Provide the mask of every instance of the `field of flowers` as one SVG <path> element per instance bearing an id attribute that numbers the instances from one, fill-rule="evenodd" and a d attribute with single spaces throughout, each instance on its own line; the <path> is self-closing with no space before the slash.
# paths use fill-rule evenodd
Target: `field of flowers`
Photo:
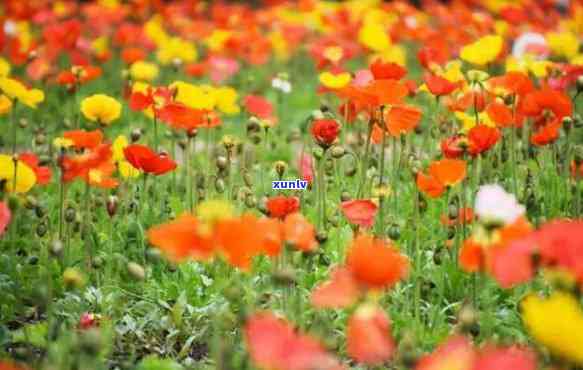
<path id="1" fill-rule="evenodd" d="M 583 370 L 583 119 L 580 101 L 583 96 L 583 2 L 548 0 L 426 0 L 417 7 L 406 1 L 297 1 L 97 0 L 93 1 L 3 0 L 0 4 L 0 370 L 94 370 L 117 369 L 160 370 L 329 370 L 352 369 L 463 370 Z"/>

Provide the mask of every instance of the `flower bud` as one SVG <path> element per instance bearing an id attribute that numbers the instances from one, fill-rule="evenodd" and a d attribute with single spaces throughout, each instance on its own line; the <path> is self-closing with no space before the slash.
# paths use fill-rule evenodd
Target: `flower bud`
<path id="1" fill-rule="evenodd" d="M 338 159 L 342 158 L 346 153 L 345 148 L 339 145 L 334 145 L 331 150 L 331 154 L 333 158 Z"/>
<path id="2" fill-rule="evenodd" d="M 118 198 L 115 196 L 109 196 L 107 200 L 106 205 L 107 212 L 110 217 L 113 217 L 116 213 L 118 205 Z"/>
<path id="3" fill-rule="evenodd" d="M 276 172 L 280 178 L 282 178 L 287 168 L 287 164 L 285 162 L 281 161 L 277 161 L 274 166 L 276 171 Z"/>
<path id="4" fill-rule="evenodd" d="M 69 289 L 80 289 L 84 287 L 86 282 L 85 278 L 81 272 L 76 268 L 67 268 L 63 274 L 63 282 L 65 286 Z"/>
<path id="5" fill-rule="evenodd" d="M 140 265 L 134 262 L 129 262 L 127 265 L 127 269 L 130 276 L 139 281 L 141 281 L 145 280 L 146 274 L 145 269 Z"/>
<path id="6" fill-rule="evenodd" d="M 134 143 L 140 140 L 142 135 L 142 130 L 138 128 L 131 130 L 130 138 L 133 143 Z"/>

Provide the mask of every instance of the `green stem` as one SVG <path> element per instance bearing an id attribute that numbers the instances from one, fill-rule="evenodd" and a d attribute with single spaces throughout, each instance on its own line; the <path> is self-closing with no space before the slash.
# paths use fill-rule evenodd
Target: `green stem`
<path id="1" fill-rule="evenodd" d="M 366 180 L 366 171 L 368 170 L 368 166 L 370 151 L 370 146 L 373 126 L 373 122 L 372 118 L 369 122 L 367 137 L 365 147 L 365 151 L 361 165 L 361 169 L 360 173 L 361 177 L 360 182 L 357 193 L 356 199 L 360 199 L 363 191 Z"/>

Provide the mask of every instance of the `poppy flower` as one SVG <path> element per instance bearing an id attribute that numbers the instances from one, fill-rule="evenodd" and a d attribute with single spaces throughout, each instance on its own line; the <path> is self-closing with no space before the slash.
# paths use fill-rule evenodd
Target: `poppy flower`
<path id="1" fill-rule="evenodd" d="M 23 366 L 22 366 L 10 361 L 0 360 L 0 369 L 3 370 L 27 370 L 30 368 Z"/>
<path id="2" fill-rule="evenodd" d="M 189 259 L 200 260 L 202 261 L 210 259 L 214 253 L 214 244 L 212 238 L 212 234 L 209 234 L 205 225 L 194 216 L 188 214 L 184 214 L 172 221 L 152 227 L 147 232 L 147 237 L 150 244 L 160 249 L 165 256 L 172 261 L 179 262 Z"/>
<path id="3" fill-rule="evenodd" d="M 314 307 L 319 308 L 341 308 L 348 307 L 355 303 L 356 303 L 362 292 L 357 282 L 348 268 L 344 267 L 336 267 L 330 274 L 329 280 L 316 287 L 311 295 L 311 302 Z"/>
<path id="4" fill-rule="evenodd" d="M 563 291 L 554 291 L 547 299 L 533 294 L 526 297 L 521 304 L 522 319 L 528 331 L 535 340 L 546 347 L 553 355 L 578 365 L 583 365 L 583 352 L 581 348 L 583 328 L 583 312 L 579 300 L 573 295 Z"/>
<path id="5" fill-rule="evenodd" d="M 290 214 L 298 211 L 300 205 L 298 197 L 288 197 L 281 195 L 278 196 L 270 197 L 267 201 L 266 205 L 270 216 L 276 218 L 283 219 Z"/>
<path id="6" fill-rule="evenodd" d="M 494 61 L 502 51 L 504 41 L 502 37 L 498 35 L 487 35 L 470 44 L 463 47 L 460 52 L 460 58 L 465 61 L 480 66 L 484 66 Z"/>
<path id="7" fill-rule="evenodd" d="M 171 127 L 188 131 L 205 126 L 209 116 L 209 112 L 188 107 L 182 103 L 172 102 L 166 104 L 157 110 L 158 117 L 161 121 L 166 123 Z"/>
<path id="8" fill-rule="evenodd" d="M 370 67 L 371 72 L 376 80 L 388 79 L 399 80 L 403 78 L 407 74 L 407 70 L 401 66 L 395 63 L 390 62 L 385 64 L 381 59 L 377 59 Z"/>
<path id="9" fill-rule="evenodd" d="M 486 111 L 490 119 L 495 122 L 498 127 L 504 127 L 517 126 L 511 110 L 504 104 L 498 101 L 494 101 L 487 106 Z"/>
<path id="10" fill-rule="evenodd" d="M 246 109 L 250 114 L 255 116 L 261 119 L 268 119 L 272 117 L 274 112 L 273 104 L 263 97 L 256 95 L 247 95 L 244 100 L 244 104 Z"/>
<path id="11" fill-rule="evenodd" d="M 313 137 L 318 144 L 323 147 L 326 148 L 330 147 L 336 140 L 340 132 L 340 124 L 336 120 L 332 119 L 318 119 L 313 121 L 311 128 L 311 132 Z"/>
<path id="12" fill-rule="evenodd" d="M 142 48 L 136 47 L 127 47 L 122 50 L 120 56 L 123 61 L 128 65 L 130 65 L 138 61 L 140 61 L 146 59 L 146 53 Z"/>
<path id="13" fill-rule="evenodd" d="M 326 71 L 320 74 L 319 77 L 319 81 L 325 89 L 335 90 L 340 89 L 348 85 L 352 81 L 352 76 L 347 72 L 334 73 Z"/>
<path id="14" fill-rule="evenodd" d="M 386 80 L 375 80 L 365 87 L 365 92 L 376 97 L 376 103 L 380 105 L 393 105 L 402 103 L 406 96 L 407 97 L 409 92 L 406 86 L 402 83 L 398 81 L 384 79 Z"/>
<path id="15" fill-rule="evenodd" d="M 306 154 L 302 154 L 299 159 L 298 168 L 299 172 L 303 181 L 308 181 L 308 183 L 312 183 L 314 179 L 313 161 L 311 156 L 310 156 Z"/>
<path id="16" fill-rule="evenodd" d="M 35 172 L 37 183 L 40 185 L 45 185 L 49 183 L 51 179 L 52 174 L 50 168 L 45 166 L 40 166 L 38 157 L 34 154 L 29 152 L 25 152 L 18 155 L 18 159 L 26 164 Z"/>
<path id="17" fill-rule="evenodd" d="M 530 140 L 531 143 L 536 146 L 543 146 L 551 143 L 555 141 L 559 138 L 560 134 L 561 122 L 559 121 L 555 121 L 544 125 L 540 127 L 531 135 Z"/>
<path id="18" fill-rule="evenodd" d="M 465 272 L 472 273 L 482 271 L 485 263 L 484 258 L 483 246 L 475 241 L 473 238 L 468 238 L 470 239 L 465 240 L 460 250 L 459 261 L 462 268 Z"/>
<path id="19" fill-rule="evenodd" d="M 158 76 L 159 72 L 159 68 L 156 64 L 140 60 L 135 62 L 130 65 L 129 70 L 129 75 L 133 81 L 151 81 L 155 80 Z"/>
<path id="20" fill-rule="evenodd" d="M 487 81 L 487 85 L 493 88 L 501 88 L 505 90 L 510 95 L 514 94 L 523 97 L 533 91 L 534 91 L 534 85 L 531 79 L 525 73 L 514 71 L 505 74 L 501 76 L 495 76 L 491 78 Z"/>
<path id="21" fill-rule="evenodd" d="M 545 126 L 551 124 L 560 124 L 563 118 L 571 115 L 573 111 L 573 106 L 570 98 L 564 93 L 547 88 L 542 88 L 544 89 L 534 91 L 525 96 L 520 102 L 519 107 L 520 111 L 527 116 L 536 118 L 536 124 L 540 126 Z"/>
<path id="22" fill-rule="evenodd" d="M 177 165 L 168 155 L 165 155 L 156 153 L 147 146 L 139 144 L 133 144 L 128 146 L 124 150 L 124 154 L 127 161 L 135 168 L 148 174 L 161 175 L 176 169 Z"/>
<path id="23" fill-rule="evenodd" d="M 343 370 L 344 368 L 332 355 L 328 354 L 320 343 L 310 336 L 299 333 L 287 322 L 268 312 L 260 312 L 250 316 L 245 325 L 245 339 L 251 360 L 258 368 L 284 370 L 310 370 L 314 369 L 329 370 Z"/>
<path id="24" fill-rule="evenodd" d="M 78 325 L 79 329 L 86 330 L 92 328 L 98 327 L 99 326 L 101 317 L 97 314 L 85 312 L 86 313 L 83 313 L 79 319 L 79 321 Z"/>
<path id="25" fill-rule="evenodd" d="M 469 340 L 461 336 L 453 336 L 444 343 L 439 346 L 434 352 L 421 358 L 417 364 L 414 370 L 424 370 L 449 369 L 454 365 L 456 369 L 463 370 L 472 370 L 474 362 L 476 358 L 476 354 Z"/>
<path id="26" fill-rule="evenodd" d="M 315 227 L 301 214 L 296 212 L 289 215 L 284 219 L 283 226 L 284 238 L 286 242 L 292 245 L 298 250 L 306 252 L 312 252 L 317 248 L 318 244 L 315 238 Z"/>
<path id="27" fill-rule="evenodd" d="M 91 170 L 99 168 L 106 163 L 112 160 L 112 152 L 111 145 L 107 144 L 101 144 L 96 147 L 79 154 L 71 156 L 65 155 L 60 158 L 60 166 L 62 170 L 62 181 L 69 182 L 79 178 L 83 179 L 85 181 L 89 181 L 89 174 Z"/>
<path id="28" fill-rule="evenodd" d="M 87 119 L 91 121 L 96 122 L 101 125 L 109 125 L 120 117 L 122 107 L 120 103 L 112 97 L 102 94 L 96 94 L 82 100 L 81 105 L 81 111 L 85 117 Z"/>
<path id="29" fill-rule="evenodd" d="M 6 202 L 0 202 L 0 237 L 3 235 L 11 221 L 11 211 Z"/>
<path id="30" fill-rule="evenodd" d="M 417 174 L 416 182 L 419 189 L 421 191 L 432 198 L 436 198 L 442 195 L 446 188 L 457 184 L 463 180 L 466 176 L 466 162 L 462 160 L 446 158 L 442 160 L 432 162 L 429 167 L 429 170 L 427 175 L 421 172 Z"/>
<path id="31" fill-rule="evenodd" d="M 391 335 L 391 325 L 387 314 L 379 307 L 373 304 L 363 304 L 353 313 L 349 319 L 347 329 L 347 351 L 350 357 L 360 363 L 371 365 L 380 365 L 391 358 L 395 350 L 396 346 L 394 340 Z"/>
<path id="32" fill-rule="evenodd" d="M 429 73 L 424 74 L 424 81 L 427 87 L 431 94 L 437 97 L 448 95 L 460 87 L 459 83 L 454 83 L 440 76 Z"/>
<path id="33" fill-rule="evenodd" d="M 348 220 L 351 224 L 360 226 L 365 228 L 369 228 L 373 226 L 375 217 L 378 210 L 378 206 L 370 200 L 366 199 L 359 200 L 353 200 L 342 202 L 340 207 L 343 213 Z"/>
<path id="34" fill-rule="evenodd" d="M 4 191 L 19 193 L 26 193 L 31 190 L 37 181 L 36 173 L 22 160 L 15 160 L 10 156 L 0 154 L 0 183 L 3 183 Z"/>
<path id="35" fill-rule="evenodd" d="M 444 65 L 448 61 L 449 57 L 445 49 L 441 47 L 423 46 L 418 50 L 417 57 L 421 65 L 425 68 L 430 68 L 433 64 L 440 65 Z"/>
<path id="36" fill-rule="evenodd" d="M 456 159 L 461 158 L 466 151 L 468 145 L 467 140 L 464 136 L 456 135 L 442 140 L 440 145 L 443 156 L 450 159 Z"/>
<path id="37" fill-rule="evenodd" d="M 468 149 L 469 153 L 475 156 L 484 152 L 490 149 L 497 143 L 501 136 L 500 132 L 497 128 L 488 126 L 486 125 L 480 124 L 471 128 L 468 133 Z"/>
<path id="38" fill-rule="evenodd" d="M 517 346 L 503 347 L 488 345 L 479 352 L 473 370 L 509 369 L 522 370 L 537 370 L 536 354 L 530 349 Z"/>
<path id="39" fill-rule="evenodd" d="M 447 226 L 451 226 L 467 224 L 471 224 L 474 220 L 474 213 L 472 208 L 467 207 L 465 208 L 460 208 L 457 213 L 458 214 L 453 216 L 442 214 L 440 220 L 443 225 Z"/>
<path id="40" fill-rule="evenodd" d="M 385 123 L 387 130 L 391 136 L 398 137 L 403 134 L 413 131 L 418 125 L 421 118 L 422 112 L 419 108 L 406 105 L 393 105 L 386 111 L 385 118 Z"/>
<path id="41" fill-rule="evenodd" d="M 390 243 L 365 234 L 361 234 L 354 239 L 348 251 L 346 264 L 357 281 L 370 289 L 383 289 L 391 287 L 408 275 L 409 263 L 407 257 L 403 255 Z"/>
<path id="42" fill-rule="evenodd" d="M 103 139 L 103 132 L 98 129 L 92 131 L 80 130 L 73 130 L 64 132 L 63 138 L 71 141 L 74 148 L 78 150 L 87 149 L 94 149 L 102 143 Z"/>

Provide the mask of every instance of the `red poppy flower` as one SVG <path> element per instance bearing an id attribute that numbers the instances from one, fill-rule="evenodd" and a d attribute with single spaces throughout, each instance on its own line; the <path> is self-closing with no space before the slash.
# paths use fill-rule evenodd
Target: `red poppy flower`
<path id="1" fill-rule="evenodd" d="M 93 149 L 97 147 L 102 143 L 103 139 L 103 132 L 98 129 L 92 131 L 78 130 L 73 130 L 64 132 L 63 136 L 64 138 L 72 141 L 74 148 L 78 150 L 87 149 Z"/>
<path id="2" fill-rule="evenodd" d="M 530 93 L 520 102 L 519 107 L 520 111 L 527 116 L 537 118 L 537 125 L 543 125 L 553 122 L 557 122 L 561 123 L 562 118 L 572 115 L 573 109 L 571 99 L 564 93 L 546 87 L 544 88 Z"/>
<path id="3" fill-rule="evenodd" d="M 443 96 L 451 94 L 455 90 L 460 86 L 459 83 L 455 83 L 451 82 L 443 77 L 428 73 L 424 74 L 424 81 L 427 87 L 431 93 L 436 96 Z"/>
<path id="4" fill-rule="evenodd" d="M 39 161 L 38 157 L 34 154 L 29 152 L 24 152 L 26 153 L 21 153 L 17 158 L 25 163 L 35 172 L 36 178 L 37 183 L 41 185 L 45 185 L 49 183 L 51 179 L 52 174 L 50 168 L 45 166 L 39 166 Z"/>
<path id="5" fill-rule="evenodd" d="M 467 141 L 465 137 L 457 135 L 442 140 L 440 145 L 442 153 L 446 158 L 455 159 L 462 157 L 466 150 L 467 146 Z"/>
<path id="6" fill-rule="evenodd" d="M 472 127 L 468 133 L 469 153 L 475 156 L 484 152 L 488 150 L 494 146 L 501 137 L 500 131 L 496 128 L 491 127 L 484 125 L 477 125 Z"/>
<path id="7" fill-rule="evenodd" d="M 517 346 L 505 347 L 500 347 L 489 345 L 480 351 L 472 370 L 512 369 L 517 370 L 536 370 L 537 368 L 536 354 L 531 350 L 527 348 L 522 348 Z"/>
<path id="8" fill-rule="evenodd" d="M 62 156 L 60 159 L 60 165 L 63 172 L 62 177 L 62 181 L 68 182 L 80 178 L 88 182 L 90 171 L 97 169 L 108 162 L 111 162 L 112 154 L 111 144 L 101 144 L 90 150 L 87 150 L 81 154 L 70 156 Z"/>
<path id="9" fill-rule="evenodd" d="M 509 127 L 514 125 L 515 121 L 513 117 L 512 111 L 506 105 L 498 101 L 494 101 L 487 106 L 486 111 L 490 119 L 494 121 L 498 127 Z"/>
<path id="10" fill-rule="evenodd" d="M 444 49 L 446 48 L 426 46 L 421 47 L 417 53 L 417 57 L 421 65 L 425 68 L 429 68 L 433 64 L 442 65 L 446 63 L 449 57 Z"/>
<path id="11" fill-rule="evenodd" d="M 340 124 L 336 120 L 332 119 L 320 119 L 313 121 L 311 131 L 312 135 L 318 144 L 326 148 L 332 145 L 336 140 L 340 132 Z"/>
<path id="12" fill-rule="evenodd" d="M 495 88 L 500 87 L 506 90 L 511 94 L 515 94 L 522 97 L 528 94 L 534 90 L 534 85 L 530 78 L 525 74 L 521 72 L 509 72 L 502 76 L 493 77 L 488 80 L 488 85 Z"/>
<path id="13" fill-rule="evenodd" d="M 3 235 L 11 221 L 11 212 L 6 202 L 0 202 L 0 237 Z"/>
<path id="14" fill-rule="evenodd" d="M 369 228 L 373 226 L 375 217 L 378 211 L 378 207 L 375 203 L 370 200 L 366 199 L 360 200 L 353 200 L 342 202 L 341 205 L 342 212 L 351 224 L 360 226 L 365 228 Z"/>
<path id="15" fill-rule="evenodd" d="M 378 59 L 372 64 L 371 63 L 370 69 L 375 79 L 378 80 L 386 79 L 399 80 L 407 74 L 407 70 L 401 66 L 395 63 L 390 62 L 385 64 L 382 60 Z"/>
<path id="16" fill-rule="evenodd" d="M 281 195 L 278 196 L 270 197 L 267 202 L 267 208 L 270 216 L 276 218 L 283 219 L 290 214 L 297 212 L 299 209 L 300 203 L 298 197 L 288 197 Z"/>
<path id="17" fill-rule="evenodd" d="M 403 255 L 390 243 L 382 240 L 373 238 L 372 236 L 361 234 L 354 239 L 349 249 L 347 257 L 347 265 L 356 280 L 361 284 L 371 289 L 383 289 L 388 288 L 394 285 L 408 274 L 409 264 L 407 257 Z"/>
<path id="18" fill-rule="evenodd" d="M 22 366 L 10 361 L 0 360 L 0 369 L 3 370 L 27 370 L 30 368 L 23 366 Z"/>
<path id="19" fill-rule="evenodd" d="M 99 315 L 92 313 L 85 312 L 80 316 L 78 327 L 83 330 L 86 330 L 91 328 L 98 327 L 100 319 Z"/>
<path id="20" fill-rule="evenodd" d="M 255 116 L 261 119 L 268 119 L 272 117 L 274 109 L 272 104 L 268 100 L 263 97 L 256 95 L 247 95 L 244 100 L 244 104 L 246 109 L 250 114 Z"/>
<path id="21" fill-rule="evenodd" d="M 343 370 L 344 368 L 332 355 L 328 354 L 320 343 L 310 336 L 298 333 L 289 323 L 268 312 L 254 313 L 248 320 L 245 326 L 245 338 L 251 359 L 256 366 L 263 369 L 292 370 L 310 370 L 314 369 L 329 370 Z"/>
<path id="22" fill-rule="evenodd" d="M 347 331 L 347 351 L 350 357 L 361 363 L 369 365 L 379 365 L 391 358 L 395 350 L 396 345 L 391 335 L 391 327 L 389 319 L 387 315 L 380 307 L 366 304 L 361 306 L 353 313 L 348 322 Z"/>
<path id="23" fill-rule="evenodd" d="M 124 156 L 133 167 L 146 173 L 156 175 L 162 175 L 175 169 L 177 165 L 169 156 L 156 153 L 147 146 L 139 144 L 133 144 L 124 148 Z"/>

